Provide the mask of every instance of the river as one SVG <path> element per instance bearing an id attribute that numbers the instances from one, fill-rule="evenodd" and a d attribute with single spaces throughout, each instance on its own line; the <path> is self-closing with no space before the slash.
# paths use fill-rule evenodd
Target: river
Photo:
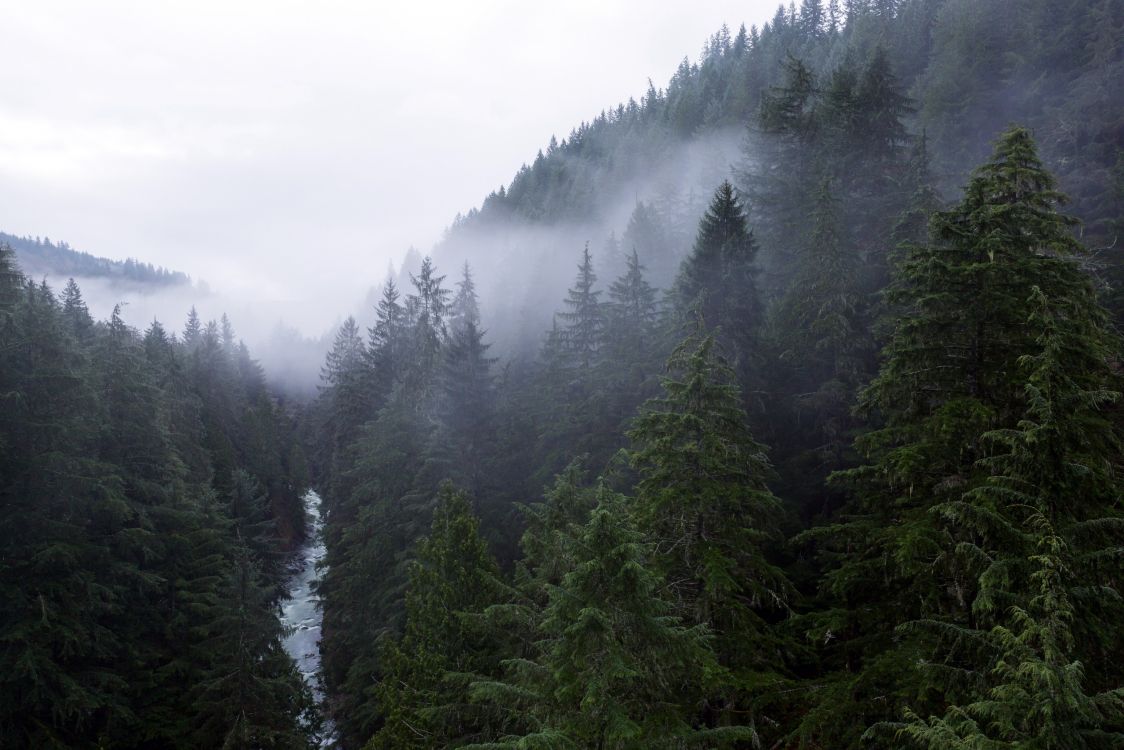
<path id="1" fill-rule="evenodd" d="M 319 598 L 314 590 L 320 573 L 316 566 L 324 557 L 326 551 L 322 536 L 321 498 L 314 492 L 309 490 L 304 499 L 307 514 L 309 531 L 306 542 L 293 556 L 287 586 L 288 598 L 282 602 L 282 622 L 290 631 L 283 643 L 286 652 L 293 658 L 303 678 L 310 687 L 318 705 L 324 701 L 324 691 L 320 673 L 321 660 L 319 646 L 322 618 Z M 318 738 L 320 747 L 333 747 L 335 740 L 334 731 L 329 719 L 323 717 L 323 729 Z"/>

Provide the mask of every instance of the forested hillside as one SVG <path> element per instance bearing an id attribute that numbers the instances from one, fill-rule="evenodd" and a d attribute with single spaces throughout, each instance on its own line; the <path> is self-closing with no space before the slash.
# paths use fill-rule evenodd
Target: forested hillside
<path id="1" fill-rule="evenodd" d="M 1124 741 L 1120 560 L 1124 548 L 1118 291 L 1121 192 L 1123 7 L 1117 2 L 804 2 L 760 27 L 711 37 L 698 64 L 684 63 L 668 87 L 608 111 L 573 131 L 452 227 L 445 240 L 400 283 L 387 282 L 369 331 L 350 319 L 339 329 L 307 427 L 312 473 L 326 500 L 328 547 L 322 651 L 331 707 L 347 748 L 836 748 L 1119 747 Z M 561 266 L 568 288 L 546 297 Z M 722 165 L 733 132 L 740 146 Z"/>
<path id="2" fill-rule="evenodd" d="M 757 167 L 796 145 L 779 143 L 773 127 L 759 118 L 762 94 L 771 87 L 787 85 L 791 66 L 798 61 L 807 73 L 793 107 L 831 107 L 836 124 L 867 122 L 893 107 L 873 80 L 865 91 L 857 78 L 877 53 L 894 79 L 894 93 L 908 98 L 894 114 L 911 136 L 927 135 L 932 185 L 942 197 L 955 197 L 974 166 L 986 157 L 996 134 L 1015 121 L 1034 131 L 1045 161 L 1071 199 L 1070 211 L 1082 220 L 1083 239 L 1094 253 L 1113 263 L 1111 278 L 1122 277 L 1113 243 L 1124 208 L 1124 94 L 1119 83 L 1124 72 L 1119 40 L 1124 31 L 1124 8 L 1114 0 L 801 0 L 780 6 L 770 23 L 731 31 L 723 28 L 706 41 L 697 63 L 686 58 L 663 89 L 651 84 L 645 96 L 608 108 L 549 145 L 479 207 L 458 218 L 433 257 L 447 268 L 469 261 L 478 273 L 500 347 L 517 338 L 530 347 L 552 312 L 541 304 L 539 289 L 561 292 L 572 247 L 591 240 L 601 272 L 616 276 L 633 246 L 642 251 L 654 283 L 664 288 L 672 282 L 715 184 L 735 170 L 737 186 L 753 195 L 755 181 L 744 173 Z M 766 270 L 782 263 L 791 237 L 764 234 L 768 228 L 806 214 L 806 205 L 786 204 L 780 215 L 765 201 L 750 200 L 746 209 L 762 243 L 761 264 Z M 853 161 L 838 168 L 861 170 L 873 185 L 905 195 L 909 189 L 879 165 L 861 162 L 869 143 L 882 135 L 853 132 L 854 138 L 821 143 L 832 151 L 848 151 Z M 783 292 L 783 283 L 765 280 L 761 291 L 769 298 Z M 781 175 L 796 184 L 810 185 L 806 175 Z"/>
<path id="3" fill-rule="evenodd" d="M 0 232 L 0 240 L 14 251 L 23 271 L 34 279 L 43 276 L 58 278 L 78 277 L 83 278 L 103 278 L 113 282 L 138 285 L 162 286 L 191 284 L 191 279 L 184 273 L 159 267 L 130 258 L 124 261 L 115 261 L 74 250 L 65 242 L 54 243 L 48 238 L 19 237 Z"/>
<path id="4" fill-rule="evenodd" d="M 364 325 L 348 317 L 335 333 L 316 394 L 300 404 L 279 396 L 226 317 L 205 323 L 192 307 L 179 333 L 92 317 L 76 281 L 54 290 L 23 260 L 34 256 L 144 283 L 179 283 L 181 275 L 137 263 L 120 267 L 45 241 L 0 237 L 0 748 L 344 748 L 348 750 L 777 749 L 1064 750 L 1124 748 L 1124 295 L 1124 0 L 802 0 L 780 7 L 768 24 L 715 32 L 696 63 L 686 58 L 668 85 L 605 111 L 548 147 L 382 286 Z M 322 496 L 324 562 L 303 571 L 305 613 L 322 604 L 321 646 L 298 672 L 280 615 L 297 548 L 318 543 L 304 502 Z M 300 337 L 278 329 L 285 360 L 272 382 L 297 379 Z M 321 622 L 302 621 L 306 645 Z"/>
<path id="5" fill-rule="evenodd" d="M 307 748 L 312 704 L 306 687 L 279 643 L 283 630 L 275 614 L 286 552 L 305 531 L 301 497 L 308 480 L 291 414 L 267 392 L 261 369 L 237 341 L 229 321 L 202 323 L 192 310 L 181 337 L 171 336 L 155 321 L 143 334 L 126 326 L 116 310 L 107 321 L 93 321 L 73 279 L 61 293 L 23 277 L 8 246 L 0 245 L 0 597 L 0 746 L 7 748 L 152 747 Z"/>

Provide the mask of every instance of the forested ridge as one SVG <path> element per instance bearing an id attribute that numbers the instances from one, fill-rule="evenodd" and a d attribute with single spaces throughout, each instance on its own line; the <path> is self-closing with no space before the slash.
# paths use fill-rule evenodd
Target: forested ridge
<path id="1" fill-rule="evenodd" d="M 0 746 L 7 748 L 147 747 L 305 748 L 315 723 L 310 694 L 281 645 L 282 627 L 275 613 L 285 571 L 284 554 L 304 532 L 303 492 L 308 478 L 291 413 L 267 391 L 262 373 L 227 321 L 203 323 L 192 309 L 180 336 L 170 335 L 158 321 L 141 334 L 124 323 L 116 309 L 107 321 L 93 320 L 73 279 L 61 293 L 23 277 L 9 248 L 0 244 L 0 595 Z"/>
<path id="2" fill-rule="evenodd" d="M 203 323 L 193 309 L 176 335 L 156 322 L 140 333 L 114 314 L 95 322 L 73 280 L 60 292 L 26 277 L 0 243 L 0 576 L 0 747 L 302 747 L 323 743 L 325 719 L 339 747 L 375 749 L 908 748 L 1124 748 L 1124 447 L 1121 222 L 1124 212 L 1124 4 L 1117 0 L 805 0 L 780 7 L 768 24 L 712 35 L 696 64 L 686 59 L 668 85 L 605 112 L 550 146 L 381 287 L 368 327 L 348 317 L 335 333 L 315 399 L 296 405 L 272 390 L 228 319 Z M 321 572 L 323 706 L 280 645 L 287 556 L 308 534 L 302 497 L 312 487 L 321 494 L 326 553 Z M 732 134 L 740 145 L 733 162 L 674 172 Z M 509 258 L 488 253 L 512 237 L 528 264 L 497 275 Z M 555 300 L 540 276 L 564 261 L 570 277 Z"/>
<path id="3" fill-rule="evenodd" d="M 386 284 L 370 329 L 345 321 L 325 362 L 321 395 L 310 414 L 310 460 L 328 508 L 323 672 L 345 746 L 375 748 L 918 747 L 1118 747 L 1124 740 L 1119 581 L 1123 537 L 1115 241 L 1120 215 L 1120 48 L 1105 35 L 1124 21 L 1113 3 L 809 2 L 782 8 L 767 26 L 712 36 L 698 64 L 684 63 L 670 85 L 583 124 L 454 225 L 432 256 Z M 554 324 L 522 349 L 488 333 L 514 330 L 502 307 L 478 296 L 471 260 L 514 229 L 608 219 L 606 232 L 573 249 L 569 291 L 552 307 L 531 278 L 526 291 Z M 731 125 L 744 130 L 742 155 L 696 211 L 681 188 L 638 203 L 624 225 L 598 215 L 614 193 L 679 143 Z M 438 269 L 442 258 L 471 262 Z"/>
<path id="4" fill-rule="evenodd" d="M 160 267 L 131 258 L 121 261 L 111 260 L 75 250 L 66 242 L 52 242 L 49 237 L 21 237 L 0 232 L 0 240 L 14 251 L 25 273 L 30 275 L 45 274 L 61 277 L 104 278 L 121 283 L 145 284 L 157 287 L 190 284 L 192 280 L 184 273 Z"/>

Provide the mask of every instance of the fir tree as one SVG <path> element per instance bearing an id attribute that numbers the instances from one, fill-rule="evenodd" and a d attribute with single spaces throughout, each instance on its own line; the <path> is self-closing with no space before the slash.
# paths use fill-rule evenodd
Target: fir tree
<path id="1" fill-rule="evenodd" d="M 182 335 L 182 339 L 189 348 L 196 346 L 200 340 L 202 333 L 202 324 L 194 306 L 192 306 L 189 312 Z"/>
<path id="2" fill-rule="evenodd" d="M 568 355 L 577 367 L 587 369 L 594 363 L 602 343 L 604 319 L 602 304 L 599 299 L 601 292 L 594 290 L 597 278 L 593 270 L 592 258 L 587 244 L 583 251 L 582 262 L 578 267 L 578 275 L 564 302 L 567 309 L 557 315 L 566 323 L 561 332 L 563 344 Z"/>
<path id="3" fill-rule="evenodd" d="M 204 632 L 205 651 L 211 660 L 208 674 L 195 687 L 195 707 L 200 721 L 193 736 L 197 745 L 242 750 L 265 747 L 302 749 L 310 747 L 309 738 L 299 724 L 300 717 L 308 709 L 309 695 L 293 663 L 281 648 L 281 625 L 274 614 L 267 588 L 262 585 L 259 568 L 255 565 L 247 548 L 238 546 L 234 552 L 233 566 L 226 575 Z"/>
<path id="4" fill-rule="evenodd" d="M 990 473 L 986 484 L 940 510 L 953 523 L 985 531 L 975 550 L 990 563 L 980 577 L 981 591 L 972 607 L 983 617 L 998 622 L 989 630 L 965 631 L 962 638 L 982 642 L 986 675 L 970 703 L 947 708 L 943 716 L 926 721 L 908 711 L 911 723 L 897 728 L 897 734 L 927 748 L 1112 747 L 1124 741 L 1124 687 L 1111 683 L 1100 693 L 1089 693 L 1087 683 L 1105 683 L 1095 664 L 1120 647 L 1117 566 L 1101 563 L 1124 538 L 1117 501 L 1123 488 L 1111 469 L 1121 449 L 1119 435 L 1105 410 L 1120 394 L 1105 387 L 1113 379 L 1106 363 L 1115 342 L 1108 336 L 1103 311 L 1097 309 L 1091 296 L 1054 304 L 1035 288 L 1032 296 L 1038 308 L 1027 323 L 1040 332 L 1038 353 L 1021 358 L 1022 370 L 1028 370 L 1026 414 L 1015 429 L 991 432 L 985 437 L 1001 446 L 998 453 L 984 462 Z M 1114 606 L 1081 602 L 1091 584 Z"/>
<path id="5" fill-rule="evenodd" d="M 453 329 L 471 324 L 479 328 L 481 320 L 478 300 L 474 282 L 469 265 L 466 260 L 462 270 L 462 279 L 457 284 L 457 290 L 450 307 L 450 316 Z"/>
<path id="6" fill-rule="evenodd" d="M 698 232 L 691 254 L 683 261 L 675 291 L 679 312 L 684 316 L 688 310 L 698 310 L 707 326 L 720 330 L 719 339 L 732 351 L 736 366 L 743 375 L 749 371 L 757 330 L 761 322 L 762 306 L 757 294 L 755 265 L 757 246 L 749 227 L 745 213 L 732 185 L 727 180 L 720 185 L 699 225 Z"/>
<path id="7" fill-rule="evenodd" d="M 640 263 L 638 252 L 634 249 L 627 257 L 625 273 L 610 285 L 608 311 L 606 318 L 605 343 L 617 363 L 642 362 L 650 352 L 654 342 L 657 313 L 656 291 L 644 277 L 644 267 Z"/>
<path id="8" fill-rule="evenodd" d="M 63 313 L 74 335 L 80 339 L 86 337 L 93 325 L 93 320 L 76 282 L 72 278 L 67 281 L 62 297 L 63 307 Z"/>
<path id="9" fill-rule="evenodd" d="M 960 204 L 934 216 L 931 227 L 933 244 L 911 247 L 888 299 L 904 311 L 884 352 L 882 369 L 861 397 L 865 411 L 881 413 L 886 425 L 862 437 L 857 446 L 870 463 L 840 476 L 855 496 L 843 523 L 813 533 L 836 562 L 824 585 L 842 609 L 824 614 L 825 628 L 842 635 L 841 652 L 851 651 L 837 687 L 845 693 L 822 704 L 822 711 L 844 717 L 827 721 L 871 724 L 908 701 L 919 711 L 930 711 L 921 698 L 925 683 L 914 671 L 927 646 L 915 636 L 893 642 L 891 632 L 904 622 L 928 620 L 956 628 L 978 629 L 980 614 L 974 604 L 980 595 L 984 560 L 969 553 L 979 543 L 982 527 L 951 524 L 936 510 L 974 490 L 987 478 L 980 462 L 993 450 L 980 436 L 996 429 L 1014 429 L 1025 408 L 1025 390 L 1017 374 L 1020 358 L 1034 353 L 1037 333 L 1027 323 L 1033 316 L 1032 289 L 1063 305 L 1091 298 L 1089 280 L 1071 259 L 1080 249 L 1071 232 L 1073 220 L 1056 210 L 1063 198 L 1038 159 L 1028 131 L 1013 127 L 1000 137 L 993 159 L 976 171 Z M 963 686 L 945 685 L 950 700 L 959 700 Z M 806 720 L 811 724 L 825 718 L 814 711 Z"/>
<path id="10" fill-rule="evenodd" d="M 385 673 L 375 692 L 386 723 L 367 745 L 370 750 L 385 748 L 398 750 L 458 747 L 472 741 L 490 738 L 486 711 L 464 701 L 464 681 L 476 674 L 494 669 L 496 656 L 477 617 L 495 600 L 498 570 L 478 532 L 479 521 L 473 516 L 466 496 L 447 483 L 440 490 L 430 535 L 419 541 L 416 560 L 411 566 L 406 603 L 406 626 L 400 642 L 385 644 L 383 659 Z"/>
<path id="11" fill-rule="evenodd" d="M 655 541 L 655 562 L 668 579 L 679 609 L 689 622 L 707 625 L 714 631 L 721 663 L 733 671 L 732 691 L 715 705 L 711 723 L 729 722 L 722 713 L 746 697 L 745 691 L 767 691 L 781 684 L 783 667 L 780 646 L 773 640 L 763 616 L 768 612 L 785 612 L 792 588 L 782 571 L 767 558 L 766 547 L 778 537 L 779 503 L 765 484 L 771 472 L 763 447 L 750 435 L 731 372 L 714 351 L 714 337 L 684 340 L 668 362 L 673 375 L 663 380 L 666 397 L 648 402 L 637 418 L 629 435 L 634 445 L 630 463 L 638 473 L 636 512 L 642 527 Z"/>
<path id="12" fill-rule="evenodd" d="M 527 720 L 532 727 L 522 736 L 511 736 L 478 748 L 585 747 L 625 749 L 680 747 L 685 742 L 704 745 L 752 738 L 752 732 L 740 726 L 710 731 L 692 725 L 694 710 L 719 672 L 704 626 L 687 626 L 676 616 L 673 605 L 660 596 L 665 583 L 651 565 L 653 550 L 631 522 L 623 497 L 601 488 L 587 523 L 575 529 L 569 541 L 573 566 L 550 591 L 540 622 L 539 656 L 532 662 L 511 661 L 512 682 L 478 682 L 474 687 L 477 696 L 501 702 L 514 698 L 530 704 Z"/>

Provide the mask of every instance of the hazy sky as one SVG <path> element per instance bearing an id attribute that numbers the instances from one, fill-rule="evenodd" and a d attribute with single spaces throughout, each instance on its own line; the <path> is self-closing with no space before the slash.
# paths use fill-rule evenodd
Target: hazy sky
<path id="1" fill-rule="evenodd" d="M 467 0 L 456 2 L 203 2 L 69 2 L 2 0 L 3 56 L 0 75 L 0 230 L 64 239 L 79 249 L 111 257 L 132 256 L 187 272 L 229 293 L 250 295 L 313 328 L 328 323 L 412 244 L 427 250 L 456 213 L 476 205 L 549 140 L 609 106 L 645 92 L 649 77 L 662 88 L 684 54 L 695 60 L 705 39 L 722 24 L 760 23 L 772 16 L 777 0 L 696 0 L 690 3 L 590 0 L 556 3 Z"/>

